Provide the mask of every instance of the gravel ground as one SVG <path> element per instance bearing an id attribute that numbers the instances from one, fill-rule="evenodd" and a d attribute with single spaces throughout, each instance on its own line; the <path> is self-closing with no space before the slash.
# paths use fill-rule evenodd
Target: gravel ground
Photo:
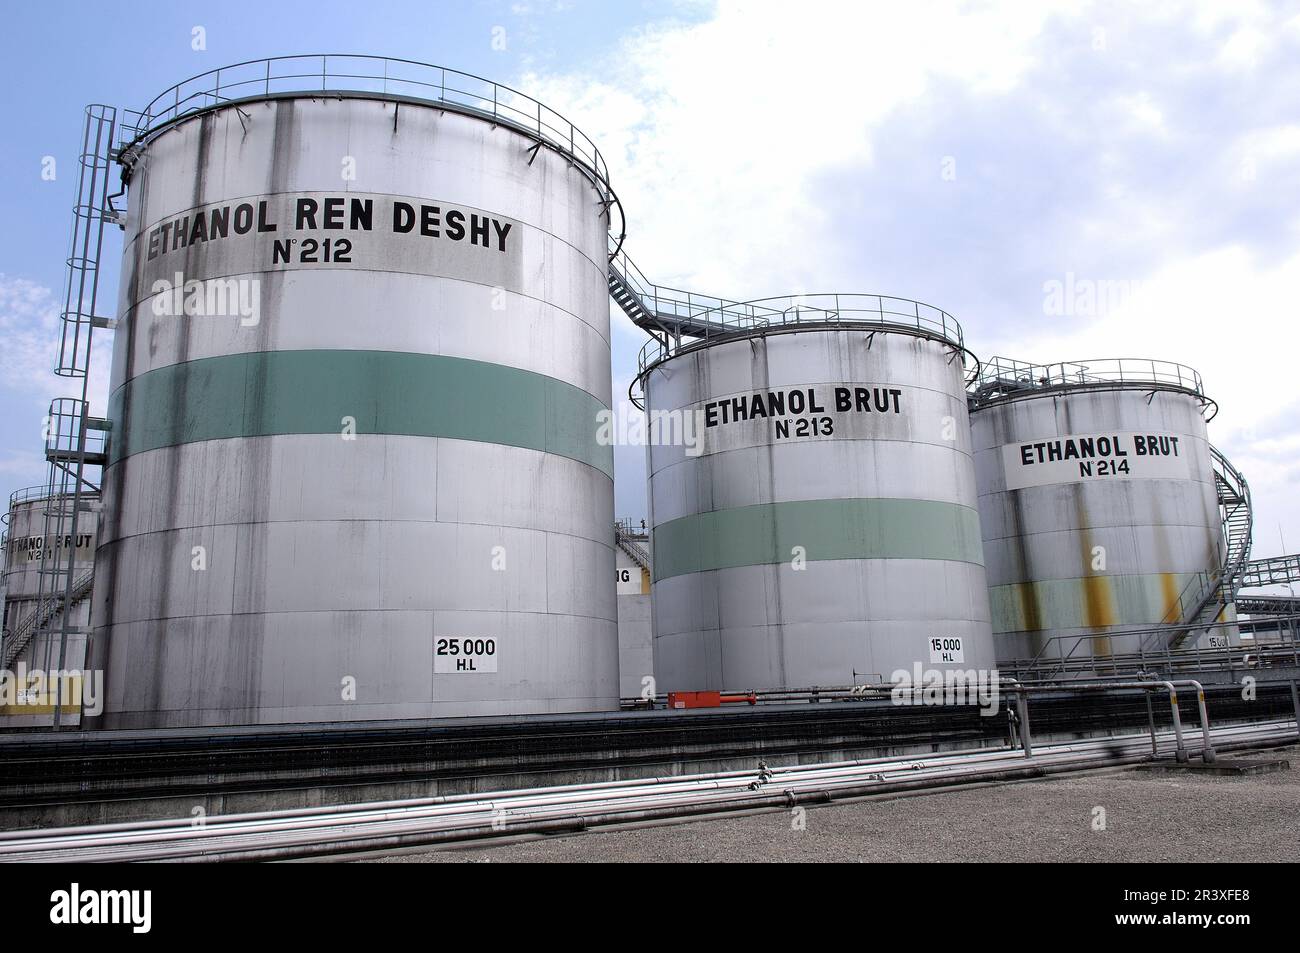
<path id="1" fill-rule="evenodd" d="M 808 809 L 805 830 L 794 829 L 790 812 L 708 820 L 630 830 L 589 833 L 475 849 L 446 850 L 392 855 L 381 862 L 734 862 L 1043 861 L 1296 862 L 1300 854 L 1300 748 L 1268 756 L 1289 758 L 1294 770 L 1241 778 L 1133 770 L 1060 777 L 1031 782 L 946 790 L 922 795 Z M 1105 808 L 1105 831 L 1093 830 L 1095 807 Z"/>

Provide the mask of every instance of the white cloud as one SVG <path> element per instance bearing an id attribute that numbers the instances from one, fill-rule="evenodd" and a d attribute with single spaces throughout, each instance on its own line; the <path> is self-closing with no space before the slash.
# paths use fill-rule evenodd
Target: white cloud
<path id="1" fill-rule="evenodd" d="M 52 372 L 59 334 L 59 305 L 50 289 L 32 282 L 0 273 L 0 337 L 4 342 L 4 360 L 0 362 L 0 386 L 33 396 L 39 403 L 47 403 L 54 392 L 56 378 Z"/>
<path id="2" fill-rule="evenodd" d="M 604 151 L 631 223 L 630 253 L 657 280 L 723 295 L 753 297 L 784 292 L 801 282 L 808 256 L 788 252 L 823 240 L 828 204 L 815 188 L 823 172 L 850 166 L 869 172 L 878 124 L 941 81 L 959 81 L 977 94 L 995 95 L 1014 87 L 1036 58 L 1033 41 L 1048 16 L 1077 6 L 1068 2 L 979 7 L 960 2 L 885 5 L 804 3 L 796 5 L 724 2 L 708 23 L 650 26 L 626 38 L 611 55 L 581 74 L 523 76 L 519 86 L 576 122 Z"/>
<path id="3" fill-rule="evenodd" d="M 0 362 L 0 388 L 12 395 L 9 413 L 21 427 L 23 414 L 30 414 L 32 445 L 39 448 L 41 423 L 54 397 L 81 397 L 81 379 L 57 376 L 54 372 L 61 334 L 60 303 L 51 289 L 25 279 L 0 273 L 0 340 L 3 344 L 3 358 Z M 100 415 L 105 412 L 111 363 L 110 338 L 103 332 L 98 332 L 88 395 L 92 414 Z"/>
<path id="4" fill-rule="evenodd" d="M 1181 361 L 1199 369 L 1222 408 L 1210 435 L 1246 473 L 1255 493 L 1261 554 L 1272 551 L 1278 522 L 1300 541 L 1299 448 L 1290 438 L 1300 410 L 1294 397 L 1292 306 L 1300 289 L 1300 218 L 1291 199 L 1300 176 L 1300 134 L 1286 111 L 1300 87 L 1300 18 L 1272 4 L 1232 0 L 1141 5 L 1080 2 L 976 4 L 954 1 L 917 4 L 720 4 L 708 22 L 649 25 L 624 37 L 608 55 L 571 72 L 527 74 L 516 83 L 572 120 L 602 148 L 629 218 L 628 252 L 655 281 L 708 293 L 749 298 L 807 290 L 861 290 L 913 295 L 955 312 L 977 352 L 1043 360 L 1130 355 Z M 1090 320 L 1034 319 L 1043 281 L 1069 269 L 1086 278 L 1141 282 L 1141 290 L 1112 312 Z M 627 325 L 615 337 L 616 369 L 630 368 L 642 336 Z M 946 190 L 938 182 L 940 159 L 955 155 L 958 180 Z"/>
<path id="5" fill-rule="evenodd" d="M 1210 437 L 1249 480 L 1258 525 L 1256 555 L 1275 553 L 1278 524 L 1295 528 L 1291 535 L 1300 543 L 1300 500 L 1295 491 L 1300 475 L 1300 438 L 1293 432 L 1300 419 L 1300 391 L 1296 387 L 1296 346 L 1300 339 L 1293 302 L 1300 298 L 1300 250 L 1273 266 L 1262 264 L 1249 251 L 1233 245 L 1181 261 L 1143 280 L 1136 293 L 1119 302 L 1118 306 L 1095 318 L 1044 316 L 1036 330 L 988 338 L 986 352 L 1037 362 L 1074 361 L 1113 357 L 1153 358 L 1183 363 L 1201 372 L 1207 394 L 1218 402 L 1220 411 L 1210 425 Z"/>
<path id="6" fill-rule="evenodd" d="M 6 452 L 0 455 L 0 476 L 8 491 L 19 487 L 38 486 L 47 483 L 48 467 L 43 454 L 32 450 L 20 449 Z M 33 427 L 32 446 L 39 446 L 39 440 Z"/>

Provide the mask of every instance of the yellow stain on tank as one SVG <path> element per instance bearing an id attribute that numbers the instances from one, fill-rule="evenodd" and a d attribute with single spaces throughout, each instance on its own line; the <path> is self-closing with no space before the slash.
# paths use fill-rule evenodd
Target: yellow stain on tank
<path id="1" fill-rule="evenodd" d="M 1015 585 L 1015 590 L 1020 607 L 1024 631 L 1039 631 L 1044 628 L 1037 588 L 1033 582 L 1023 582 Z"/>
<path id="2" fill-rule="evenodd" d="M 1175 575 L 1167 572 L 1160 574 L 1160 581 L 1162 600 L 1165 607 L 1160 622 L 1167 624 L 1180 622 L 1179 599 L 1179 589 Z"/>
<path id="3" fill-rule="evenodd" d="M 1116 624 L 1115 600 L 1110 578 L 1105 576 L 1089 576 L 1082 579 L 1085 616 L 1085 624 L 1090 627 L 1106 627 Z"/>

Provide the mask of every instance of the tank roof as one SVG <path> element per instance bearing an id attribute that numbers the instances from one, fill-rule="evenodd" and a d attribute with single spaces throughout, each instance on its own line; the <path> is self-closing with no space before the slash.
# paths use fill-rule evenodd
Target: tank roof
<path id="1" fill-rule="evenodd" d="M 868 293 L 822 293 L 771 297 L 741 302 L 718 301 L 716 305 L 692 315 L 691 324 L 702 333 L 690 338 L 653 338 L 644 345 L 639 355 L 638 378 L 642 378 L 657 365 L 680 354 L 727 341 L 768 334 L 829 329 L 844 329 L 907 334 L 941 342 L 952 346 L 970 359 L 972 368 L 978 368 L 978 361 L 965 347 L 961 327 L 953 317 L 937 307 L 909 299 Z"/>
<path id="2" fill-rule="evenodd" d="M 1201 375 L 1190 367 L 1174 362 L 1142 358 L 1109 358 L 1040 364 L 996 356 L 984 361 L 969 388 L 969 400 L 973 409 L 999 401 L 1071 390 L 1107 390 L 1130 389 L 1164 390 L 1184 393 L 1197 398 L 1205 405 L 1213 408 L 1208 420 L 1217 412 L 1217 404 L 1206 395 Z"/>
<path id="3" fill-rule="evenodd" d="M 325 93 L 337 97 L 361 97 L 434 105 L 443 110 L 468 115 L 510 128 L 571 160 L 592 179 L 611 211 L 616 208 L 622 221 L 622 208 L 610 184 L 607 163 L 591 138 L 545 104 L 511 87 L 451 68 L 406 59 L 356 54 L 314 54 L 271 57 L 228 65 L 193 76 L 163 91 L 140 111 L 130 111 L 119 132 L 119 154 L 128 169 L 133 165 L 133 154 L 152 137 L 175 122 L 209 110 L 254 101 Z M 611 227 L 616 247 L 620 245 L 626 228 L 621 224 L 617 232 Z"/>

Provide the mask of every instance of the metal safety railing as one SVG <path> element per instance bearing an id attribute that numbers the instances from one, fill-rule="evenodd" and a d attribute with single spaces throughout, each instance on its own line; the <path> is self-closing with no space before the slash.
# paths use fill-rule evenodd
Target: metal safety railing
<path id="1" fill-rule="evenodd" d="M 625 231 L 621 207 L 611 187 L 607 163 L 592 139 L 550 107 L 511 87 L 465 72 L 433 64 L 397 58 L 350 54 L 313 54 L 264 58 L 228 65 L 189 78 L 164 91 L 133 116 L 133 122 L 123 130 L 122 152 L 128 156 L 134 147 L 171 122 L 197 112 L 254 99 L 294 93 L 372 94 L 418 100 L 484 118 L 524 133 L 585 169 L 596 185 L 607 210 L 617 207 L 620 223 L 610 229 L 618 246 Z"/>
<path id="2" fill-rule="evenodd" d="M 9 498 L 9 515 L 12 515 L 12 511 L 18 506 L 24 503 L 31 502 L 47 498 L 50 492 L 49 484 L 40 484 L 16 490 L 12 492 Z"/>
<path id="3" fill-rule="evenodd" d="M 972 382 L 969 394 L 972 404 L 979 406 L 993 401 L 1040 391 L 1082 387 L 1146 385 L 1183 391 L 1200 399 L 1204 406 L 1212 408 L 1208 420 L 1217 412 L 1217 404 L 1206 396 L 1201 375 L 1193 368 L 1174 362 L 1142 358 L 1108 358 L 1040 364 L 996 356 L 983 362 L 977 375 Z"/>
<path id="4" fill-rule="evenodd" d="M 1247 563 L 1240 577 L 1240 588 L 1256 588 L 1271 585 L 1287 584 L 1300 581 L 1300 553 L 1285 556 L 1267 557 L 1251 560 Z"/>
<path id="5" fill-rule="evenodd" d="M 1233 601 L 1238 612 L 1250 616 L 1254 619 L 1263 616 L 1291 616 L 1300 614 L 1300 596 L 1293 595 L 1243 594 L 1239 593 Z"/>
<path id="6" fill-rule="evenodd" d="M 939 308 L 915 300 L 875 294 L 851 293 L 825 293 L 784 296 L 740 302 L 723 301 L 692 316 L 692 340 L 653 338 L 644 345 L 638 357 L 638 374 L 642 376 L 659 363 L 682 352 L 725 338 L 758 330 L 796 330 L 803 327 L 836 328 L 900 331 L 939 341 L 952 346 L 956 352 L 970 358 L 977 369 L 978 363 L 965 347 L 961 328 L 954 318 Z"/>
<path id="7" fill-rule="evenodd" d="M 1257 666 L 1261 664 L 1285 664 L 1300 667 L 1300 643 L 1294 634 L 1300 617 L 1276 619 L 1280 623 L 1291 623 L 1290 630 L 1279 627 L 1279 639 L 1269 642 L 1232 644 L 1232 632 L 1239 627 L 1237 622 L 1215 622 L 1201 627 L 1208 635 L 1217 633 L 1223 644 L 1211 647 L 1209 637 L 1191 648 L 1170 645 L 1168 625 L 1097 633 L 1058 635 L 1047 638 L 1036 655 L 1030 658 L 1004 660 L 999 666 L 1001 671 L 1027 681 L 1051 680 L 1066 677 L 1133 674 L 1144 671 L 1183 672 L 1215 668 Z M 1112 651 L 1114 643 L 1135 645 L 1133 650 Z"/>

